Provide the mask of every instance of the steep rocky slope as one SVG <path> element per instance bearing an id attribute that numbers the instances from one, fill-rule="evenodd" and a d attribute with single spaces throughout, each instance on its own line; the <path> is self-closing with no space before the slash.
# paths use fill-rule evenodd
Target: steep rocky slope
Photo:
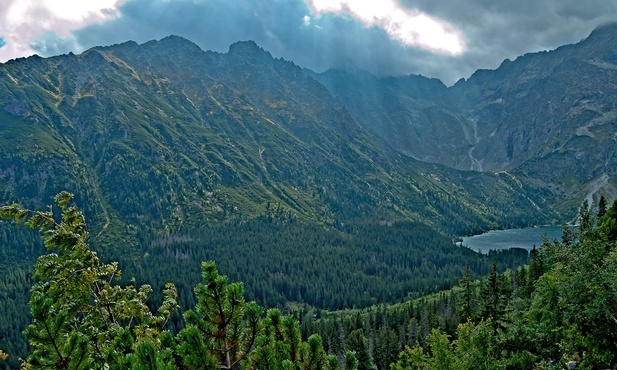
<path id="1" fill-rule="evenodd" d="M 352 115 L 370 131 L 380 136 L 396 149 L 423 161 L 439 163 L 459 169 L 493 172 L 508 171 L 526 183 L 550 191 L 558 208 L 570 213 L 583 198 L 597 199 L 601 194 L 614 199 L 617 180 L 617 53 L 614 47 L 617 42 L 617 25 L 607 25 L 596 30 L 586 39 L 575 45 L 567 45 L 552 51 L 528 54 L 511 61 L 506 59 L 497 70 L 479 70 L 466 80 L 461 80 L 448 89 L 437 81 L 418 76 L 395 78 L 377 78 L 366 73 L 342 71 L 328 71 L 322 74 L 309 73 L 345 103 Z"/>

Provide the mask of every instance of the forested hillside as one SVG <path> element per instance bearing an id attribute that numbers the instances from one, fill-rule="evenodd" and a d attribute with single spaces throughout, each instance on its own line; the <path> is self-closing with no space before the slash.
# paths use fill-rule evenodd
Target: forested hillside
<path id="1" fill-rule="evenodd" d="M 167 282 L 175 283 L 180 313 L 196 304 L 192 289 L 201 279 L 201 261 L 215 260 L 220 269 L 233 279 L 244 281 L 246 299 L 254 300 L 264 307 L 277 307 L 285 312 L 305 307 L 327 310 L 355 307 L 359 308 L 383 302 L 393 302 L 448 288 L 455 284 L 467 265 L 478 276 L 489 272 L 491 261 L 497 258 L 503 268 L 527 263 L 527 253 L 501 253 L 489 256 L 479 255 L 465 248 L 454 247 L 451 240 L 423 224 L 411 222 L 353 224 L 336 229 L 326 229 L 321 225 L 302 222 L 296 218 L 276 212 L 266 217 L 205 226 L 197 234 L 181 234 L 160 238 L 150 244 L 144 242 L 141 248 L 128 250 L 122 245 L 98 251 L 102 261 L 117 261 L 124 277 L 119 283 L 150 284 L 153 290 L 149 304 L 163 300 L 162 292 Z M 2 290 L 0 332 L 0 346 L 13 354 L 26 355 L 27 345 L 21 333 L 29 322 L 26 305 L 32 283 L 31 266 L 44 250 L 36 234 L 10 223 L 3 222 L 4 239 L 1 249 L 6 262 L 0 265 L 6 273 L 0 276 L 0 285 L 7 288 Z M 169 318 L 167 325 L 173 331 L 184 326 L 182 316 L 178 312 Z M 91 235 L 88 241 L 96 243 L 97 235 Z"/>
<path id="2" fill-rule="evenodd" d="M 124 244 L 137 245 L 136 237 L 165 235 L 212 221 L 253 218 L 266 214 L 270 206 L 311 221 L 334 226 L 352 221 L 419 221 L 451 235 L 469 234 L 490 228 L 551 222 L 561 219 L 546 203 L 542 192 L 530 191 L 510 176 L 454 171 L 442 166 L 424 164 L 387 148 L 352 118 L 346 107 L 333 97 L 325 87 L 303 73 L 302 69 L 290 62 L 275 58 L 252 42 L 235 43 L 226 54 L 205 52 L 183 38 L 171 37 L 141 45 L 132 42 L 89 50 L 80 55 L 65 55 L 46 59 L 35 57 L 10 61 L 0 66 L 0 144 L 13 150 L 0 153 L 0 197 L 6 203 L 18 200 L 42 207 L 58 192 L 66 189 L 79 195 L 95 229 L 110 231 L 100 235 L 109 239 L 121 231 Z"/>
<path id="3" fill-rule="evenodd" d="M 576 230 L 565 228 L 563 240 L 545 241 L 539 251 L 533 250 L 530 264 L 499 274 L 496 261 L 486 278 L 475 282 L 468 267 L 457 288 L 440 294 L 387 307 L 383 305 L 362 311 L 340 312 L 319 317 L 314 310 L 297 311 L 292 316 L 282 317 L 279 310 L 270 309 L 264 318 L 262 308 L 243 299 L 243 284 L 231 283 L 217 272 L 213 262 L 202 264 L 203 284 L 197 284 L 195 309 L 184 312 L 184 326 L 175 334 L 166 328 L 178 306 L 178 292 L 173 284 L 166 284 L 157 310 L 151 311 L 147 302 L 153 288 L 115 285 L 121 273 L 116 262 L 106 264 L 87 246 L 88 234 L 83 215 L 70 203 L 72 196 L 65 192 L 55 198 L 62 215 L 54 216 L 53 210 L 42 212 L 31 211 L 14 204 L 0 208 L 1 218 L 21 222 L 42 232 L 49 253 L 39 258 L 34 267 L 38 281 L 33 284 L 30 305 L 33 321 L 24 332 L 34 350 L 27 360 L 28 367 L 85 368 L 211 368 L 230 369 L 237 365 L 250 369 L 300 368 L 305 369 L 528 369 L 536 367 L 571 366 L 590 369 L 611 367 L 617 365 L 617 323 L 615 319 L 617 303 L 617 201 L 610 209 L 600 208 L 596 218 L 585 205 L 580 212 L 580 225 Z M 3 350 L 0 357 L 16 365 L 15 346 L 5 342 L 12 356 Z"/>

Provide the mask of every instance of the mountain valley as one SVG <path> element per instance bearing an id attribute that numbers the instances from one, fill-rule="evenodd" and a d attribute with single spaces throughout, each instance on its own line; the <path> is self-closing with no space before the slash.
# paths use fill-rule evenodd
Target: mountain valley
<path id="1" fill-rule="evenodd" d="M 152 284 L 157 303 L 168 280 L 176 285 L 182 311 L 194 306 L 193 286 L 200 281 L 200 262 L 213 259 L 225 275 L 244 282 L 246 297 L 264 306 L 306 314 L 400 302 L 454 287 L 464 274 L 496 276 L 508 268 L 515 270 L 530 261 L 527 252 L 511 251 L 482 256 L 452 243 L 459 237 L 494 229 L 575 223 L 585 200 L 593 214 L 601 213 L 600 198 L 611 203 L 617 195 L 617 25 L 600 27 L 580 43 L 504 61 L 497 70 L 481 70 L 449 87 L 438 80 L 421 76 L 379 77 L 362 70 L 328 70 L 319 74 L 272 55 L 252 41 L 234 42 L 227 53 L 208 52 L 178 35 L 140 44 L 132 42 L 92 48 L 78 55 L 19 58 L 0 65 L 0 204 L 16 202 L 30 210 L 44 210 L 62 190 L 69 191 L 88 222 L 89 244 L 106 261 L 117 260 L 124 273 L 123 284 Z M 31 320 L 24 314 L 32 280 L 31 265 L 45 250 L 36 234 L 2 220 L 0 224 L 0 283 L 0 313 L 15 320 L 0 320 L 0 347 L 26 354 L 28 346 L 19 335 Z M 442 295 L 429 313 L 436 323 L 455 303 Z M 411 308 L 416 318 L 426 318 L 424 339 L 428 338 L 428 313 Z M 177 313 L 168 324 L 179 332 L 183 318 Z M 531 299 L 532 283 L 526 282 L 525 299 Z M 58 206 L 48 208 L 58 217 Z"/>

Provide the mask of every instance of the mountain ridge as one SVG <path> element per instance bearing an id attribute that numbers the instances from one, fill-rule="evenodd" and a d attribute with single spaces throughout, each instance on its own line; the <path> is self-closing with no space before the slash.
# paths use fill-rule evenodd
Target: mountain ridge
<path id="1" fill-rule="evenodd" d="M 535 204 L 543 204 L 542 195 L 527 192 L 507 176 L 461 173 L 434 165 L 427 165 L 397 153 L 376 139 L 350 115 L 345 104 L 331 96 L 326 88 L 292 62 L 276 59 L 253 42 L 235 43 L 227 54 L 204 51 L 186 39 L 175 36 L 138 45 L 132 42 L 91 49 L 81 54 L 44 58 L 35 57 L 0 65 L 0 95 L 5 102 L 2 136 L 15 135 L 25 143 L 11 162 L 2 157 L 6 167 L 28 169 L 30 175 L 0 176 L 2 200 L 31 199 L 40 205 L 64 187 L 92 201 L 88 214 L 97 215 L 96 227 L 136 230 L 137 225 L 150 224 L 167 232 L 209 220 L 257 216 L 267 212 L 267 204 L 275 204 L 305 219 L 330 224 L 362 219 L 415 219 L 452 234 L 466 234 L 501 225 L 525 225 L 531 221 L 522 215 L 537 211 Z M 560 218 L 546 205 L 534 219 L 539 223 Z M 21 119 L 29 121 L 37 135 L 20 137 Z M 33 179 L 41 172 L 48 181 L 37 184 Z M 454 214 L 467 214 L 465 219 L 456 220 Z M 59 175 L 53 180 L 53 167 Z"/>
<path id="2" fill-rule="evenodd" d="M 439 163 L 458 169 L 491 172 L 507 171 L 529 185 L 551 191 L 557 208 L 564 212 L 577 208 L 576 203 L 589 198 L 596 205 L 601 195 L 614 200 L 617 181 L 617 163 L 614 158 L 616 133 L 615 124 L 617 66 L 612 46 L 617 39 L 617 24 L 610 24 L 593 31 L 589 37 L 576 44 L 562 46 L 554 50 L 525 54 L 512 61 L 506 59 L 496 70 L 478 70 L 467 79 L 462 79 L 452 86 L 440 88 L 435 85 L 432 91 L 419 96 L 393 86 L 404 84 L 405 77 L 387 79 L 364 75 L 360 76 L 342 71 L 327 71 L 320 74 L 308 72 L 344 102 L 355 119 L 394 148 L 419 160 Z M 559 168 L 568 162 L 571 170 L 546 182 L 542 177 L 551 173 L 551 167 Z M 589 194 L 595 182 L 606 177 L 606 185 Z M 428 84 L 427 78 L 413 77 Z M 388 98 L 379 100 L 375 96 Z"/>

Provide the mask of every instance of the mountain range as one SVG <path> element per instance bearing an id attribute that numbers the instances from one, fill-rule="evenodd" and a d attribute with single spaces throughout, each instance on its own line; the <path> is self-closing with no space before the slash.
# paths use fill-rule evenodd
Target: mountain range
<path id="1" fill-rule="evenodd" d="M 449 87 L 435 79 L 415 75 L 383 78 L 358 70 L 329 70 L 319 74 L 275 57 L 251 41 L 234 43 L 226 54 L 204 51 L 184 38 L 173 36 L 139 45 L 132 42 L 49 58 L 34 56 L 0 64 L 0 141 L 5 149 L 0 156 L 0 195 L 6 202 L 19 199 L 40 206 L 49 203 L 54 193 L 67 188 L 87 201 L 86 212 L 90 214 L 99 230 L 112 226 L 133 231 L 139 225 L 154 225 L 165 232 L 211 220 L 255 217 L 277 209 L 317 223 L 330 224 L 369 219 L 384 221 L 413 218 L 451 235 L 468 234 L 491 228 L 571 221 L 583 198 L 593 204 L 601 194 L 612 200 L 616 191 L 617 54 L 612 46 L 617 39 L 617 25 L 601 27 L 580 43 L 504 61 L 497 70 L 481 70 Z"/>
<path id="2" fill-rule="evenodd" d="M 78 194 L 97 230 L 122 230 L 124 240 L 146 226 L 165 234 L 206 221 L 255 217 L 275 210 L 327 225 L 367 219 L 383 222 L 404 219 L 420 221 L 449 234 L 468 234 L 491 228 L 561 221 L 565 217 L 552 208 L 553 194 L 522 182 L 512 173 L 487 173 L 458 169 L 417 159 L 360 119 L 352 104 L 328 90 L 329 85 L 291 62 L 275 58 L 251 41 L 234 43 L 226 54 L 203 51 L 186 39 L 174 36 L 140 45 L 132 42 L 49 58 L 32 57 L 13 60 L 0 66 L 0 138 L 4 150 L 0 156 L 0 195 L 6 202 L 20 200 L 36 207 L 48 204 L 55 193 L 65 188 Z M 387 81 L 406 86 L 404 91 L 443 101 L 445 97 L 430 91 L 438 82 L 414 76 Z M 446 116 L 445 108 L 434 108 Z M 358 91 L 359 97 L 372 91 Z"/>
<path id="3" fill-rule="evenodd" d="M 401 152 L 423 161 L 437 163 L 463 170 L 499 172 L 506 171 L 524 184 L 548 191 L 554 196 L 552 206 L 563 212 L 573 209 L 584 198 L 592 205 L 602 195 L 613 198 L 616 193 L 617 160 L 616 156 L 617 88 L 617 25 L 606 25 L 593 31 L 589 37 L 577 44 L 563 46 L 555 50 L 523 55 L 513 61 L 505 60 L 497 70 L 477 70 L 468 80 L 462 79 L 449 88 L 440 81 L 419 76 L 379 78 L 362 71 L 329 70 L 323 73 L 308 73 L 323 84 L 349 108 L 350 114 L 367 129 Z"/>

